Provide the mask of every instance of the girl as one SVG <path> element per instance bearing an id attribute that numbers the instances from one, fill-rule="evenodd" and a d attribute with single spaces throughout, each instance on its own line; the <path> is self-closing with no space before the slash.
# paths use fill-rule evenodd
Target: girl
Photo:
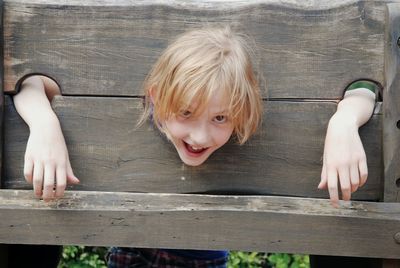
<path id="1" fill-rule="evenodd" d="M 233 134 L 239 143 L 243 144 L 256 130 L 260 121 L 262 111 L 260 94 L 256 77 L 255 77 L 245 41 L 241 36 L 233 34 L 229 28 L 223 29 L 202 29 L 186 33 L 175 40 L 164 52 L 154 66 L 145 82 L 144 88 L 145 98 L 145 109 L 140 124 L 151 116 L 160 131 L 164 133 L 174 145 L 182 161 L 186 164 L 192 166 L 197 166 L 201 164 L 216 150 L 226 143 Z"/>

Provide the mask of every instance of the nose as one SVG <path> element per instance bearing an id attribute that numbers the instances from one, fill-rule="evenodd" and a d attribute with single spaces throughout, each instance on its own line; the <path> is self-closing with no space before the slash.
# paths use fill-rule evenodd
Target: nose
<path id="1" fill-rule="evenodd" d="M 200 124 L 197 124 L 196 126 L 192 128 L 190 132 L 190 136 L 191 142 L 195 145 L 202 147 L 203 147 L 207 146 L 210 142 L 211 139 L 210 130 L 205 122 Z"/>

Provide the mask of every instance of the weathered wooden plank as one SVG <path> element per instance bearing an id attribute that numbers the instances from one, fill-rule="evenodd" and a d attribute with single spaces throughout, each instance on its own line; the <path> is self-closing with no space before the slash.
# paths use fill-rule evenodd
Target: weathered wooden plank
<path id="1" fill-rule="evenodd" d="M 4 76 L 3 75 L 4 66 L 2 63 L 0 66 L 0 120 L 0 189 L 2 186 L 2 168 L 3 160 L 2 162 L 3 156 L 3 123 L 4 101 L 4 93 L 3 80 Z M 0 44 L 3 44 L 3 2 L 4 1 L 0 0 Z M 0 62 L 4 62 L 3 57 L 3 51 L 4 50 L 0 49 Z M 0 265 L 1 263 L 1 257 L 0 255 Z"/>
<path id="2" fill-rule="evenodd" d="M 384 196 L 384 200 L 390 202 L 400 202 L 400 147 L 400 109 L 399 105 L 400 99 L 400 31 L 399 27 L 400 21 L 400 4 L 389 4 L 387 11 L 387 30 L 386 34 L 387 38 L 387 44 L 385 58 L 386 91 L 384 91 L 383 114 L 383 150 L 385 189 Z"/>
<path id="3" fill-rule="evenodd" d="M 5 90 L 13 90 L 16 81 L 27 73 L 38 72 L 53 76 L 60 84 L 64 94 L 133 96 L 142 94 L 140 89 L 146 74 L 167 43 L 178 34 L 201 25 L 218 25 L 227 23 L 255 38 L 258 53 L 256 57 L 260 72 L 267 81 L 268 88 L 262 87 L 264 97 L 275 98 L 338 98 L 342 96 L 343 90 L 351 81 L 364 77 L 383 83 L 384 13 L 384 2 L 347 0 L 337 1 L 279 1 L 275 0 L 243 1 L 132 1 L 73 1 L 68 5 L 68 1 L 6 0 L 5 5 Z"/>
<path id="4" fill-rule="evenodd" d="M 258 134 L 242 147 L 232 142 L 215 153 L 206 163 L 199 167 L 189 167 L 182 164 L 174 148 L 149 124 L 135 130 L 135 124 L 141 112 L 141 99 L 123 98 L 94 98 L 60 97 L 53 102 L 53 106 L 60 119 L 69 150 L 73 168 L 82 183 L 73 189 L 112 191 L 162 192 L 183 193 L 205 192 L 246 193 L 318 197 L 327 197 L 327 192 L 317 190 L 321 169 L 324 138 L 327 124 L 330 117 L 336 109 L 336 102 L 301 102 L 273 101 L 265 102 L 265 112 L 262 127 Z M 5 187 L 30 189 L 23 179 L 23 156 L 29 131 L 16 113 L 12 104 L 7 102 L 5 114 Z M 380 199 L 383 191 L 381 156 L 381 116 L 378 110 L 369 123 L 360 132 L 366 148 L 370 175 L 367 184 L 354 195 L 355 199 L 370 200 Z"/>
<path id="5" fill-rule="evenodd" d="M 385 202 L 400 202 L 400 149 L 400 135 L 399 131 L 400 125 L 400 109 L 398 104 L 400 100 L 400 31 L 399 27 L 400 23 L 400 4 L 387 4 L 386 25 L 385 70 L 386 91 L 384 91 L 383 114 L 383 143 L 384 181 L 384 198 Z M 400 267 L 400 260 L 383 260 L 382 268 L 396 268 Z M 400 241 L 400 233 L 399 238 Z"/>
<path id="6" fill-rule="evenodd" d="M 283 252 L 340 255 L 400 258 L 400 245 L 395 242 L 393 236 L 400 231 L 400 204 L 392 203 L 342 202 L 340 210 L 332 208 L 328 200 L 262 196 L 223 196 L 168 194 L 150 194 L 87 192 L 67 192 L 65 197 L 53 203 L 45 203 L 34 198 L 32 191 L 0 190 L 0 212 L 2 216 L 0 223 L 0 243 L 68 244 L 100 245 L 200 249 L 222 249 Z"/>

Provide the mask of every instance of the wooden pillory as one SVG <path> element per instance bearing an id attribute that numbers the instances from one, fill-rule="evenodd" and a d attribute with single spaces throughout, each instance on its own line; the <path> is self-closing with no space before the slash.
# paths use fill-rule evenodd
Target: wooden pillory
<path id="1" fill-rule="evenodd" d="M 10 96 L 2 97 L 2 169 L 0 197 L 0 243 L 108 245 L 146 247 L 237 250 L 357 256 L 400 259 L 400 204 L 394 203 L 400 201 L 400 1 L 367 1 L 348 0 L 294 1 L 285 0 L 223 1 L 101 0 L 7 0 L 2 2 L 3 58 L 3 88 L 5 93 L 15 90 L 16 82 L 28 74 L 39 73 L 55 79 L 61 87 L 63 96 L 56 97 L 52 104 L 61 122 L 75 173 L 81 180 L 80 185 L 71 187 L 62 199 L 48 204 L 36 199 L 23 177 L 23 157 L 29 131 L 16 112 Z M 265 107 L 262 129 L 244 147 L 231 143 L 217 152 L 204 165 L 194 168 L 183 165 L 173 147 L 149 124 L 135 130 L 135 124 L 141 112 L 141 84 L 150 68 L 170 40 L 180 33 L 201 25 L 220 25 L 228 23 L 255 38 L 259 71 L 268 83 L 261 89 Z M 327 198 L 327 192 L 317 190 L 321 169 L 324 137 L 328 121 L 348 84 L 361 78 L 370 78 L 384 87 L 383 103 L 378 103 L 370 121 L 360 131 L 368 158 L 369 176 L 367 184 L 353 195 L 353 202 L 342 202 L 339 210 L 332 208 Z M 395 267 L 395 261 L 386 261 L 384 267 Z"/>

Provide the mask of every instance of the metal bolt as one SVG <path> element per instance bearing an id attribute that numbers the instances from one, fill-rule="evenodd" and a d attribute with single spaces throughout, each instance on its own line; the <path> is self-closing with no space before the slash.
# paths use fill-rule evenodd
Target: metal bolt
<path id="1" fill-rule="evenodd" d="M 396 243 L 400 244 L 400 232 L 399 232 L 394 235 L 394 239 Z"/>

